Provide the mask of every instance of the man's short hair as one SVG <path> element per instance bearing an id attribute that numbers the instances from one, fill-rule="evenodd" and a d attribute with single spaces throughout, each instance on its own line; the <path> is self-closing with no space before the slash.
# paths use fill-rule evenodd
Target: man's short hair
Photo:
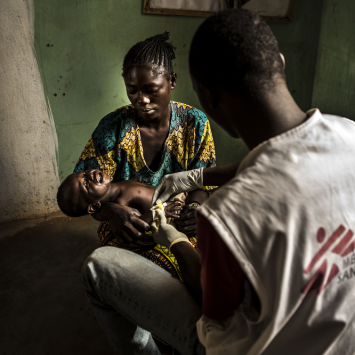
<path id="1" fill-rule="evenodd" d="M 263 89 L 270 89 L 280 77 L 284 80 L 284 66 L 281 58 L 277 40 L 268 25 L 257 13 L 242 9 L 231 9 L 216 13 L 200 25 L 192 41 L 189 58 L 190 71 L 196 80 L 208 87 L 219 85 L 224 87 L 231 92 L 241 95 L 250 95 Z"/>

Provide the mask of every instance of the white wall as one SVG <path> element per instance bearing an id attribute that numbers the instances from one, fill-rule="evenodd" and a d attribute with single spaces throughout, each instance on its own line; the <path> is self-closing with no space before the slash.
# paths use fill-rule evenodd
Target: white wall
<path id="1" fill-rule="evenodd" d="M 52 116 L 46 101 L 33 47 L 34 35 L 34 21 L 33 0 L 0 0 L 0 175 L 0 222 L 42 216 L 57 209 L 56 198 L 56 191 L 58 186 L 57 149 L 57 137 Z"/>

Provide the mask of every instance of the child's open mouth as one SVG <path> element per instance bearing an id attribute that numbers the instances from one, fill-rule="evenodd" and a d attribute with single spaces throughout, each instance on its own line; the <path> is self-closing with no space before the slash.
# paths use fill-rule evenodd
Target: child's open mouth
<path id="1" fill-rule="evenodd" d="M 99 172 L 95 172 L 94 178 L 95 178 L 96 183 L 102 183 L 103 181 L 103 177 L 102 172 L 98 171 Z"/>

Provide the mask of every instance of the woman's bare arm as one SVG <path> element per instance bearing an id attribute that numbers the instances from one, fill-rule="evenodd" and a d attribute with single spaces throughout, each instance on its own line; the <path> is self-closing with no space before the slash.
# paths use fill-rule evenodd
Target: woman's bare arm
<path id="1" fill-rule="evenodd" d="M 117 203 L 113 202 L 107 202 L 103 204 L 99 211 L 92 215 L 95 220 L 102 221 L 109 221 L 112 231 L 115 237 L 121 242 L 124 240 L 130 242 L 143 236 L 144 231 L 150 230 L 150 225 L 141 219 L 141 213 L 136 209 L 127 206 L 123 206 Z"/>

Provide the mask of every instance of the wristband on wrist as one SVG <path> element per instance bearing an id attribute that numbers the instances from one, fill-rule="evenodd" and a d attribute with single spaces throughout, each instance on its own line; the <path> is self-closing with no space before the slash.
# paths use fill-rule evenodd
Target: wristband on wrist
<path id="1" fill-rule="evenodd" d="M 199 208 L 201 205 L 199 202 L 195 201 L 194 201 L 190 203 L 189 202 L 188 206 L 193 207 Z"/>
<path id="2" fill-rule="evenodd" d="M 187 237 L 183 238 L 179 238 L 175 240 L 170 244 L 169 248 L 169 252 L 171 252 L 171 248 L 174 244 L 185 241 L 185 242 L 189 242 L 191 244 L 187 238 Z"/>

